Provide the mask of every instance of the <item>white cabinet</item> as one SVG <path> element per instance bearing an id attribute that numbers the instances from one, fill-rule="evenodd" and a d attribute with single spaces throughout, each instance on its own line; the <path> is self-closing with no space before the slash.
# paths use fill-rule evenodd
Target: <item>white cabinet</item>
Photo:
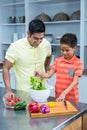
<path id="1" fill-rule="evenodd" d="M 1 49 L 0 56 L 0 60 L 4 61 L 2 60 L 4 60 L 5 53 L 8 47 L 14 40 L 15 35 L 16 33 L 16 39 L 22 38 L 25 34 L 25 22 L 23 20 L 19 21 L 19 17 L 21 17 L 25 16 L 25 1 L 23 0 L 1 0 L 0 3 L 0 18 L 1 16 L 0 21 L 0 51 Z"/>
<path id="2" fill-rule="evenodd" d="M 13 69 L 10 70 L 11 77 L 10 77 L 12 90 L 13 88 L 14 90 L 16 85 L 14 84 L 16 84 L 15 77 Z M 3 79 L 2 72 L 4 70 L 0 69 L 0 87 L 5 87 Z"/>
<path id="3" fill-rule="evenodd" d="M 44 22 L 46 26 L 46 33 L 49 34 L 53 34 L 53 38 L 52 47 L 54 51 L 53 52 L 56 56 L 60 56 L 61 54 L 59 44 L 60 43 L 55 40 L 57 36 L 58 37 L 61 37 L 64 33 L 71 32 L 76 34 L 78 39 L 78 48 L 76 52 L 76 54 L 80 56 L 80 57 L 83 62 L 85 70 L 87 67 L 87 60 L 85 60 L 87 53 L 87 35 L 86 37 L 87 31 L 87 7 L 86 9 L 87 1 L 85 0 L 44 0 L 1 0 L 0 3 L 0 44 L 1 51 L 0 52 L 0 60 L 4 61 L 4 56 L 7 49 L 11 42 L 12 43 L 14 40 L 14 36 L 16 33 L 16 39 L 22 38 L 26 34 L 28 27 L 28 23 L 38 15 L 42 13 L 44 13 L 50 16 L 52 20 L 51 22 Z M 53 21 L 53 19 L 54 15 L 58 13 L 63 12 L 69 15 L 69 17 L 71 16 L 73 12 L 78 11 L 76 10 L 80 10 L 80 20 L 76 20 L 60 21 Z M 25 16 L 25 22 L 19 22 L 19 16 Z M 13 23 L 11 23 L 10 18 L 15 16 L 16 17 L 16 21 Z"/>
<path id="4" fill-rule="evenodd" d="M 82 102 L 87 103 L 87 84 L 86 86 L 87 79 L 87 75 L 85 76 L 84 74 L 80 79 L 79 86 L 79 90 L 80 98 L 80 102 Z"/>

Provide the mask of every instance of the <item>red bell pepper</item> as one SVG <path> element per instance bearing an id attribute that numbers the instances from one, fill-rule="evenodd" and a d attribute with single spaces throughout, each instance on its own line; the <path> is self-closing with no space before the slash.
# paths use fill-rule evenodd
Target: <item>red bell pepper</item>
<path id="1" fill-rule="evenodd" d="M 28 105 L 28 110 L 32 113 L 39 112 L 40 108 L 38 102 L 33 102 L 29 104 Z"/>

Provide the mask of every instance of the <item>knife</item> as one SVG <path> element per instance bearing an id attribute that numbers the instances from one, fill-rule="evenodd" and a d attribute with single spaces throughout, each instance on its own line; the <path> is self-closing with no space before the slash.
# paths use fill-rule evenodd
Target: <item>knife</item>
<path id="1" fill-rule="evenodd" d="M 67 110 L 68 110 L 67 103 L 66 99 L 65 101 L 64 99 L 64 105 L 66 109 Z"/>

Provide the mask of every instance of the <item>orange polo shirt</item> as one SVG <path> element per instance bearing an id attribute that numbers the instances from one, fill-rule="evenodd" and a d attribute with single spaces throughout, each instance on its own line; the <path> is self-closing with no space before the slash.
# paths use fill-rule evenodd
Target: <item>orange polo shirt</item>
<path id="1" fill-rule="evenodd" d="M 79 59 L 74 55 L 71 59 L 67 61 L 68 60 L 64 59 L 64 57 L 57 58 L 54 63 L 51 69 L 55 71 L 56 75 L 56 83 L 55 87 L 56 97 L 60 97 L 58 96 L 70 85 L 73 80 L 73 78 L 75 75 L 80 77 L 82 74 L 82 63 L 80 59 Z M 78 88 L 78 84 L 66 95 L 65 99 L 66 97 L 66 101 L 67 100 L 79 101 L 79 95 Z"/>

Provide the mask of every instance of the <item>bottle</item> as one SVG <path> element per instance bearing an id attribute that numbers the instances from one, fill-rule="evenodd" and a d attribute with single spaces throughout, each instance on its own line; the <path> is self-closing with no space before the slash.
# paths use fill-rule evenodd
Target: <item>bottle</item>
<path id="1" fill-rule="evenodd" d="M 14 33 L 13 36 L 13 42 L 17 41 L 18 39 L 18 33 Z"/>

